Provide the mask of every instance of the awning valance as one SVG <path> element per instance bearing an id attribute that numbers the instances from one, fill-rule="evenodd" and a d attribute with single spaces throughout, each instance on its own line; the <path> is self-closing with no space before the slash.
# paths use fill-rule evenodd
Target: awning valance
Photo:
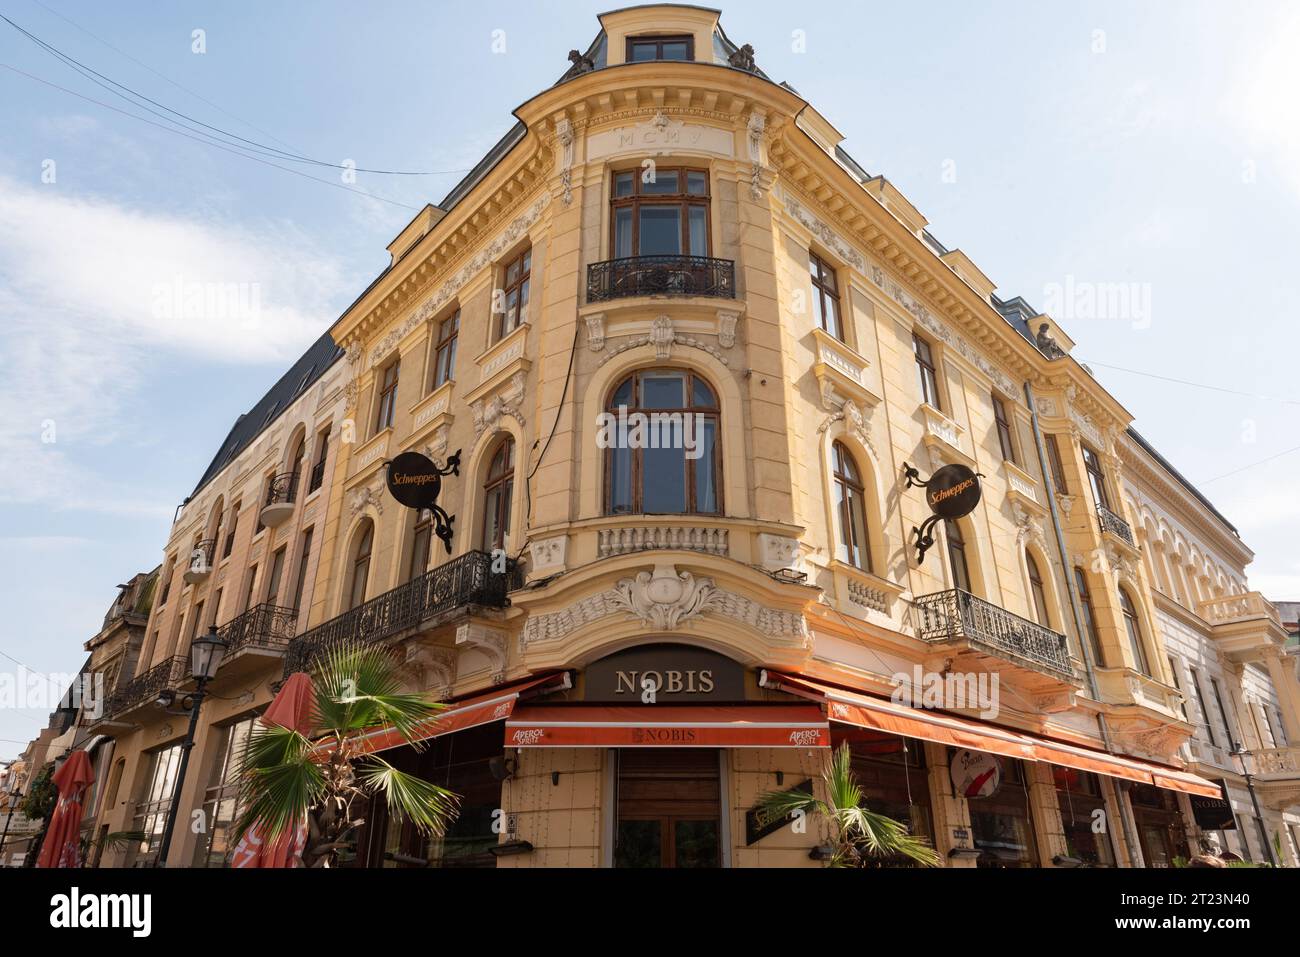
<path id="1" fill-rule="evenodd" d="M 424 724 L 414 740 L 420 741 L 506 719 L 512 714 L 521 697 L 528 697 L 571 688 L 572 682 L 568 671 L 541 677 L 531 678 L 511 686 L 498 688 L 452 703 L 433 720 Z M 366 731 L 353 740 L 355 745 L 362 753 L 372 753 L 409 743 L 401 734 L 391 727 L 380 727 Z"/>
<path id="2" fill-rule="evenodd" d="M 505 746 L 511 747 L 721 747 L 732 748 L 765 747 L 829 748 L 829 722 L 816 705 L 718 705 L 714 706 L 640 705 L 597 706 L 585 705 L 531 705 L 521 708 L 505 723 Z"/>
<path id="3" fill-rule="evenodd" d="M 1198 776 L 1133 758 L 1123 757 L 1045 739 L 1033 735 L 938 712 L 912 708 L 861 692 L 848 691 L 803 676 L 764 670 L 760 674 L 760 685 L 825 703 L 829 719 L 866 728 L 1031 761 L 1039 761 L 1207 797 L 1219 797 L 1219 786 Z"/>

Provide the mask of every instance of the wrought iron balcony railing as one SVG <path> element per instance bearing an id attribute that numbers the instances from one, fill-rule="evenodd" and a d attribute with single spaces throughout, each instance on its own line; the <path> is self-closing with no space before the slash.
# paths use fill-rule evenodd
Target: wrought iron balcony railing
<path id="1" fill-rule="evenodd" d="M 300 473 L 295 471 L 274 475 L 268 484 L 265 505 L 282 504 L 290 504 L 295 501 L 296 493 L 299 483 Z"/>
<path id="2" fill-rule="evenodd" d="M 733 261 L 706 257 L 659 255 L 622 258 L 589 264 L 588 269 L 587 301 L 591 303 L 636 296 L 668 295 L 735 298 L 735 265 Z"/>
<path id="3" fill-rule="evenodd" d="M 916 598 L 915 603 L 917 636 L 930 642 L 961 638 L 971 641 L 996 654 L 1012 655 L 1072 676 L 1074 672 L 1070 662 L 1066 636 L 1015 614 L 960 589 L 954 589 Z"/>
<path id="4" fill-rule="evenodd" d="M 522 570 L 518 563 L 507 559 L 505 571 L 493 571 L 493 555 L 482 551 L 471 551 L 306 632 L 289 643 L 284 674 L 310 669 L 314 658 L 325 650 L 351 642 L 376 643 L 413 628 L 454 609 L 474 605 L 501 609 L 509 604 L 508 592 L 522 585 Z"/>
<path id="5" fill-rule="evenodd" d="M 1123 518 L 1103 505 L 1098 505 L 1097 509 L 1101 531 L 1114 534 L 1129 545 L 1134 545 L 1134 540 L 1130 526 Z"/>
<path id="6" fill-rule="evenodd" d="M 187 657 L 175 656 L 166 659 L 122 685 L 106 698 L 103 708 L 103 717 L 110 717 L 152 701 L 165 691 L 176 690 L 188 680 L 190 671 L 190 661 Z"/>
<path id="7" fill-rule="evenodd" d="M 262 602 L 218 628 L 218 635 L 228 644 L 224 655 L 228 658 L 247 648 L 277 649 L 285 647 L 293 639 L 298 612 L 294 609 Z"/>

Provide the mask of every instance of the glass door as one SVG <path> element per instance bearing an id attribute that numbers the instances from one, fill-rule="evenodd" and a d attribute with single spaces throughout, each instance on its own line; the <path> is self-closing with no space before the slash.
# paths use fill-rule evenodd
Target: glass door
<path id="1" fill-rule="evenodd" d="M 636 748 L 617 751 L 617 814 L 614 858 L 616 867 L 713 868 L 721 865 L 721 787 L 717 749 L 680 749 Z"/>

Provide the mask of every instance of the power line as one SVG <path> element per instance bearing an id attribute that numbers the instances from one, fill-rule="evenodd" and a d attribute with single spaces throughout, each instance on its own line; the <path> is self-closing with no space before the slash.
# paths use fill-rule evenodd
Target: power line
<path id="1" fill-rule="evenodd" d="M 202 139 L 176 128 L 164 125 L 64 87 L 7 64 L 0 62 L 0 67 L 96 105 L 171 133 L 243 158 L 332 187 L 349 191 L 408 210 L 419 211 L 417 207 L 384 197 L 366 190 L 314 176 L 301 171 L 270 162 L 233 147 Z"/>
<path id="2" fill-rule="evenodd" d="M 1201 484 L 1206 484 L 1220 480 L 1240 473 L 1256 467 L 1273 461 L 1284 456 L 1300 451 L 1300 445 L 1277 453 L 1264 459 L 1249 464 L 1207 480 Z"/>
<path id="3" fill-rule="evenodd" d="M 1096 366 L 1112 370 L 1196 388 L 1228 394 L 1268 401 L 1278 402 L 1291 405 L 1300 405 L 1300 400 L 1276 397 L 1181 379 L 1173 377 L 1096 362 L 1088 360 L 1085 364 L 1089 366 Z"/>
<path id="4" fill-rule="evenodd" d="M 171 108 L 97 71 L 71 56 L 64 53 L 19 25 L 1 13 L 0 18 L 39 47 L 93 82 L 134 106 L 141 108 L 167 122 L 177 122 L 129 98 L 133 97 L 157 107 L 187 122 L 247 145 L 239 148 L 249 149 L 277 159 L 342 170 L 387 175 L 412 176 L 442 175 L 467 172 L 468 169 L 424 171 L 405 171 L 368 168 L 328 162 L 277 148 L 239 135 L 204 122 L 183 112 Z M 207 135 L 190 127 L 190 132 Z M 223 139 L 228 146 L 238 146 Z M 111 90 L 105 83 L 117 88 Z"/>

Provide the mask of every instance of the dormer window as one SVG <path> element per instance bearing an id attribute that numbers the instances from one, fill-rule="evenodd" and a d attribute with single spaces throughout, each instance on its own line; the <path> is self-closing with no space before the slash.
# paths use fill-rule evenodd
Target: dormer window
<path id="1" fill-rule="evenodd" d="M 631 37 L 627 38 L 627 52 L 626 59 L 628 63 L 655 61 L 660 60 L 689 61 L 694 60 L 694 37 L 689 35 L 677 36 L 651 36 Z"/>

